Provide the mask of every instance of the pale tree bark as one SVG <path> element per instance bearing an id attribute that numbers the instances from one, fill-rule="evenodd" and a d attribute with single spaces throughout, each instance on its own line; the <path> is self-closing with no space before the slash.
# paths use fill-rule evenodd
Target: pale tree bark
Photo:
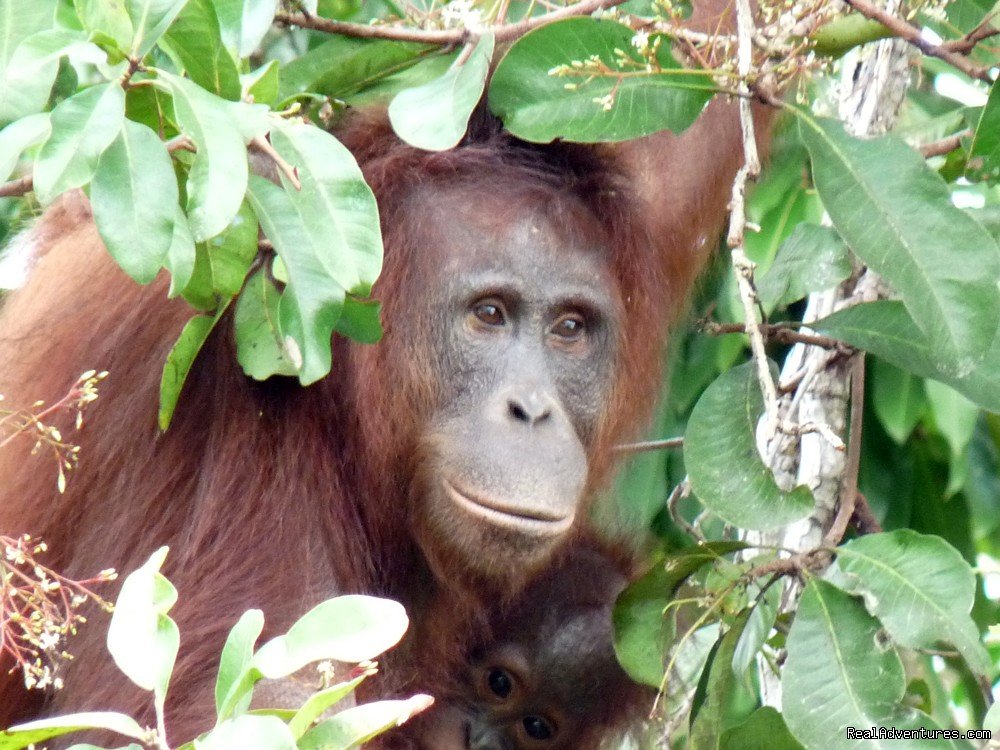
<path id="1" fill-rule="evenodd" d="M 811 517 L 774 531 L 747 533 L 747 541 L 763 546 L 784 548 L 784 555 L 820 547 L 834 523 L 840 502 L 854 503 L 857 465 L 848 468 L 855 476 L 845 476 L 847 452 L 823 429 L 791 434 L 781 431 L 761 449 L 783 490 L 804 484 L 812 490 L 817 504 Z M 837 351 L 796 343 L 785 360 L 779 380 L 778 417 L 784 424 L 823 425 L 849 444 L 846 432 L 849 417 L 852 376 L 863 378 L 863 353 L 847 357 Z M 890 128 L 905 97 L 912 48 L 898 38 L 866 45 L 843 62 L 837 111 L 850 132 L 862 137 L 882 134 Z M 885 287 L 876 274 L 859 266 L 857 274 L 836 288 L 809 295 L 804 322 L 815 321 L 845 307 L 885 297 Z M 762 694 L 765 704 L 781 707 L 781 681 L 764 659 L 759 661 Z M 788 578 L 782 609 L 792 610 L 800 589 Z M 890 12 L 899 5 L 890 3 Z"/>

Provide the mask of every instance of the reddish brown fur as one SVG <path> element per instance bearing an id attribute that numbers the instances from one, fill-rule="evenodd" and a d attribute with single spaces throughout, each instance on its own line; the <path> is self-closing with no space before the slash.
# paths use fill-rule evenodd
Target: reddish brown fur
<path id="1" fill-rule="evenodd" d="M 380 592 L 404 599 L 416 621 L 415 644 L 390 661 L 395 688 L 411 685 L 413 675 L 447 675 L 469 628 L 486 606 L 463 587 L 436 586 L 414 545 L 406 507 L 415 432 L 434 400 L 435 386 L 418 342 L 393 336 L 393 323 L 426 303 L 421 291 L 420 227 L 411 205 L 415 195 L 433 198 L 435 189 L 462 189 L 470 202 L 488 207 L 501 226 L 524 210 L 543 208 L 567 236 L 603 232 L 625 313 L 614 387 L 598 436 L 589 447 L 591 489 L 606 481 L 612 445 L 635 434 L 649 411 L 659 384 L 659 361 L 667 324 L 678 314 L 722 222 L 731 179 L 740 161 L 739 132 L 733 108 L 716 103 L 683 137 L 660 136 L 617 149 L 521 145 L 484 120 L 460 148 L 432 155 L 399 144 L 381 114 L 359 115 L 339 134 L 356 155 L 380 202 L 387 261 L 375 294 L 384 302 L 385 340 L 373 347 L 334 341 L 334 375 L 306 390 L 284 379 L 255 384 L 238 371 L 228 326 L 210 338 L 190 376 L 170 431 L 161 435 L 155 426 L 161 363 L 190 312 L 181 301 L 165 301 L 166 278 L 140 289 L 109 261 L 80 195 L 70 196 L 44 217 L 34 232 L 45 253 L 26 288 L 10 297 L 0 315 L 0 390 L 13 405 L 55 400 L 88 368 L 111 371 L 80 438 L 81 461 L 64 495 L 55 490 L 54 468 L 43 456 L 31 457 L 28 438 L 0 452 L 0 532 L 43 536 L 51 545 L 50 563 L 71 575 L 86 576 L 110 565 L 129 572 L 162 543 L 172 546 L 165 571 L 181 592 L 174 614 L 182 632 L 181 653 L 167 705 L 171 739 L 185 740 L 209 726 L 216 661 L 226 630 L 250 606 L 264 609 L 270 632 L 285 627 L 312 602 L 336 592 Z M 106 621 L 97 616 L 70 645 L 77 657 L 66 674 L 70 689 L 56 696 L 45 710 L 119 709 L 150 721 L 150 700 L 119 677 L 103 648 Z M 0 686 L 0 726 L 37 712 L 13 678 Z"/>

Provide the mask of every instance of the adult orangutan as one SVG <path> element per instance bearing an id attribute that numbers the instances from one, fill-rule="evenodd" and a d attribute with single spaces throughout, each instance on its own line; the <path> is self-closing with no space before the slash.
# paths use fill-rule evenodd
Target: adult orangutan
<path id="1" fill-rule="evenodd" d="M 190 373 L 170 430 L 160 434 L 155 421 L 162 362 L 190 313 L 182 302 L 165 300 L 166 278 L 139 288 L 114 266 L 101 245 L 85 199 L 73 194 L 49 210 L 32 232 L 40 258 L 26 287 L 8 298 L 0 315 L 0 391 L 14 405 L 59 398 L 83 370 L 111 372 L 79 438 L 81 462 L 63 495 L 26 440 L 0 451 L 0 532 L 28 532 L 50 543 L 52 564 L 73 576 L 111 567 L 131 571 L 163 543 L 172 547 L 165 571 L 181 593 L 173 613 L 183 637 L 166 709 L 171 741 L 186 740 L 210 726 L 216 660 L 228 627 L 249 607 L 263 608 L 270 630 L 281 630 L 316 601 L 333 593 L 365 592 L 393 596 L 406 606 L 415 624 L 405 647 L 387 664 L 388 689 L 403 689 L 435 668 L 450 669 L 468 624 L 484 618 L 498 596 L 512 596 L 577 535 L 595 491 L 608 480 L 614 445 L 635 435 L 654 404 L 664 338 L 715 242 L 742 152 L 735 106 L 717 101 L 680 137 L 665 133 L 618 146 L 537 145 L 514 140 L 486 113 L 475 118 L 464 141 L 450 152 L 424 153 L 399 142 L 381 112 L 360 112 L 336 134 L 354 153 L 379 202 L 386 255 L 376 294 L 383 302 L 384 339 L 372 347 L 335 340 L 333 375 L 306 389 L 287 379 L 253 382 L 238 369 L 230 325 L 217 327 Z M 96 615 L 75 641 L 65 680 L 69 686 L 41 707 L 11 676 L 0 687 L 0 726 L 49 711 L 120 709 L 149 721 L 149 699 L 120 676 L 103 649 L 104 625 Z"/>

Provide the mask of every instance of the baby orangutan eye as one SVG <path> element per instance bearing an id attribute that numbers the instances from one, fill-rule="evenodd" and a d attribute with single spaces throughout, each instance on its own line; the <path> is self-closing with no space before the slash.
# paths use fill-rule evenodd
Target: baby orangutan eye
<path id="1" fill-rule="evenodd" d="M 491 327 L 497 327 L 504 326 L 507 321 L 505 312 L 499 301 L 491 299 L 486 299 L 474 303 L 470 311 L 471 313 L 480 324 Z"/>
<path id="2" fill-rule="evenodd" d="M 580 338 L 586 332 L 586 325 L 582 316 L 576 313 L 570 313 L 560 317 L 550 329 L 553 334 L 561 339 L 568 341 L 574 341 Z"/>
<path id="3" fill-rule="evenodd" d="M 514 688 L 514 683 L 512 677 L 505 670 L 495 667 L 489 670 L 486 678 L 488 687 L 491 693 L 497 697 L 503 699 L 509 698 Z"/>
<path id="4" fill-rule="evenodd" d="M 529 738 L 539 741 L 547 741 L 554 738 L 556 731 L 554 726 L 545 718 L 537 715 L 527 715 L 522 720 L 522 725 L 525 732 Z"/>

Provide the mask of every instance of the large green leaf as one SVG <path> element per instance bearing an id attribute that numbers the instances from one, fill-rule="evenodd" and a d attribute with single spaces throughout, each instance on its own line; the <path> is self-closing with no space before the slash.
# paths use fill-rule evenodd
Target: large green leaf
<path id="1" fill-rule="evenodd" d="M 616 21 L 579 17 L 548 24 L 523 36 L 505 53 L 490 82 L 489 105 L 512 133 L 526 140 L 545 143 L 557 138 L 581 142 L 622 141 L 668 129 L 679 133 L 693 123 L 715 90 L 711 77 L 703 72 L 683 69 L 671 55 L 665 39 L 656 56 L 659 70 L 647 72 L 647 63 L 633 44 L 634 30 Z M 593 75 L 587 65 L 595 57 L 609 72 L 605 75 Z M 555 76 L 554 70 L 566 66 L 580 72 Z"/>
<path id="2" fill-rule="evenodd" d="M 405 700 L 389 700 L 372 702 L 350 708 L 317 725 L 303 735 L 298 744 L 299 750 L 329 750 L 353 748 L 358 746 L 387 730 L 403 723 L 416 713 L 429 707 L 433 701 L 428 695 L 417 695 Z"/>
<path id="3" fill-rule="evenodd" d="M 433 46 L 384 40 L 372 40 L 335 36 L 289 63 L 281 69 L 280 96 L 285 97 L 309 91 L 332 97 L 345 98 L 411 66 L 438 50 Z"/>
<path id="4" fill-rule="evenodd" d="M 976 578 L 968 564 L 955 549 L 939 537 L 920 534 L 909 528 L 886 533 L 869 535 L 851 541 L 839 548 L 837 561 L 827 574 L 827 580 L 849 593 L 861 595 L 869 611 L 881 621 L 895 641 L 912 648 L 930 649 L 943 640 L 957 648 L 975 671 L 984 676 L 990 673 L 991 661 L 980 640 L 979 632 L 969 615 L 975 598 Z"/>
<path id="5" fill-rule="evenodd" d="M 805 750 L 801 744 L 791 735 L 780 713 L 771 707 L 766 706 L 757 710 L 744 722 L 725 731 L 720 738 L 719 750 Z"/>
<path id="6" fill-rule="evenodd" d="M 235 58 L 248 57 L 258 46 L 271 25 L 278 6 L 278 0 L 213 0 L 220 24 L 222 40 Z"/>
<path id="7" fill-rule="evenodd" d="M 956 377 L 939 369 L 939 361 L 924 335 L 910 317 L 902 303 L 893 301 L 879 301 L 851 307 L 835 313 L 811 325 L 814 330 L 841 340 L 882 357 L 896 366 L 919 376 L 937 379 L 951 386 L 983 408 L 1000 412 L 1000 336 L 996 337 L 983 362 L 970 373 L 962 377 Z"/>
<path id="8" fill-rule="evenodd" d="M 884 360 L 875 358 L 868 364 L 873 405 L 879 420 L 888 435 L 898 444 L 904 444 L 928 408 L 928 404 L 923 385 L 923 379 L 910 373 L 903 371 Z"/>
<path id="9" fill-rule="evenodd" d="M 164 699 L 179 645 L 179 635 L 176 623 L 166 614 L 177 601 L 177 591 L 169 581 L 159 572 L 167 554 L 167 547 L 160 547 L 144 565 L 126 577 L 122 585 L 108 631 L 107 644 L 114 661 L 126 676 L 142 689 L 154 692 L 158 702 Z"/>
<path id="10" fill-rule="evenodd" d="M 296 739 L 300 737 L 330 708 L 354 692 L 363 681 L 374 672 L 374 668 L 370 672 L 366 671 L 350 680 L 333 685 L 317 692 L 310 696 L 289 722 L 289 727 Z"/>
<path id="11" fill-rule="evenodd" d="M 779 249 L 774 261 L 768 271 L 756 280 L 762 306 L 769 310 L 795 302 L 810 293 L 834 286 L 848 277 L 852 270 L 849 249 L 833 228 L 807 223 L 797 225 Z"/>
<path id="12" fill-rule="evenodd" d="M 747 548 L 743 542 L 722 542 L 706 543 L 674 553 L 653 565 L 649 572 L 631 584 L 619 595 L 613 611 L 614 645 L 619 661 L 632 678 L 641 683 L 659 688 L 662 683 L 664 672 L 664 659 L 671 635 L 666 618 L 666 610 L 680 584 L 703 567 L 719 561 L 723 556 Z"/>
<path id="13" fill-rule="evenodd" d="M 135 720 L 124 714 L 112 712 L 87 712 L 54 717 L 17 725 L 6 731 L 0 731 L 0 750 L 18 750 L 37 745 L 43 745 L 47 740 L 82 730 L 99 729 L 110 731 L 137 739 L 146 740 L 147 733 Z"/>
<path id="14" fill-rule="evenodd" d="M 308 233 L 287 192 L 266 180 L 255 175 L 250 178 L 248 197 L 266 236 L 270 239 L 287 268 L 290 279 L 279 304 L 278 318 L 284 350 L 296 370 L 303 385 L 317 381 L 329 372 L 332 362 L 331 338 L 339 320 L 345 297 L 344 289 L 330 278 L 322 260 L 316 256 Z"/>
<path id="15" fill-rule="evenodd" d="M 164 263 L 173 241 L 178 192 L 172 161 L 163 143 L 155 133 L 145 126 L 126 120 L 120 134 L 101 156 L 93 178 L 90 194 L 96 224 L 103 240 L 113 258 L 137 283 L 144 284 L 153 280 Z"/>
<path id="16" fill-rule="evenodd" d="M 244 201 L 236 215 L 226 229 L 205 243 L 211 268 L 213 288 L 220 295 L 226 297 L 236 296 L 243 287 L 246 276 L 258 252 L 258 225 L 254 214 L 248 203 Z"/>
<path id="17" fill-rule="evenodd" d="M 750 696 L 747 683 L 742 682 L 742 675 L 737 675 L 732 668 L 734 652 L 747 623 L 747 613 L 743 612 L 722 638 L 710 661 L 704 680 L 704 698 L 691 724 L 689 746 L 690 750 L 717 750 L 723 731 L 747 718 L 754 707 L 754 697 Z"/>
<path id="18" fill-rule="evenodd" d="M 230 223 L 242 204 L 247 184 L 248 166 L 244 139 L 234 119 L 234 104 L 213 95 L 186 79 L 159 70 L 159 82 L 171 93 L 179 127 L 198 146 L 187 184 L 187 209 L 192 233 L 195 241 L 203 241 L 219 233 Z"/>
<path id="19" fill-rule="evenodd" d="M 86 184 L 94 174 L 101 154 L 119 136 L 124 118 L 125 95 L 117 81 L 89 88 L 60 103 L 51 114 L 51 133 L 41 148 L 34 169 L 34 190 L 40 202 L 48 204 L 64 191 Z"/>
<path id="20" fill-rule="evenodd" d="M 48 137 L 51 131 L 50 113 L 37 113 L 11 123 L 0 131 L 0 181 L 7 180 L 15 169 L 22 153 L 27 149 L 40 143 Z"/>
<path id="21" fill-rule="evenodd" d="M 294 376 L 298 371 L 289 359 L 283 342 L 278 320 L 278 307 L 281 294 L 266 273 L 262 270 L 256 272 L 247 282 L 237 301 L 234 318 L 234 323 L 238 360 L 245 373 L 256 380 L 265 380 L 274 375 Z"/>
<path id="22" fill-rule="evenodd" d="M 196 744 L 198 750 L 234 750 L 241 748 L 256 750 L 296 750 L 295 740 L 286 724 L 279 717 L 245 714 L 221 723 L 205 736 L 199 739 Z"/>
<path id="23" fill-rule="evenodd" d="M 44 105 L 55 77 L 58 61 L 41 71 L 32 71 L 26 76 L 23 71 L 23 57 L 17 66 L 12 64 L 15 52 L 25 39 L 52 26 L 56 4 L 55 0 L 40 0 L 29 2 L 22 0 L 0 0 L 0 124 L 40 110 Z M 36 105 L 43 91 L 45 96 L 40 105 Z"/>
<path id="24" fill-rule="evenodd" d="M 239 73 L 234 60 L 222 43 L 218 18 L 212 0 L 188 0 L 180 13 L 169 28 L 163 39 L 177 55 L 191 80 L 207 90 L 229 100 L 239 100 L 241 92 Z"/>
<path id="25" fill-rule="evenodd" d="M 985 356 L 1000 324 L 1000 297 L 996 281 L 1000 276 L 1000 248 L 978 223 L 952 204 L 946 184 L 918 153 L 894 136 L 862 141 L 847 134 L 839 122 L 800 116 L 800 133 L 810 153 L 816 187 L 835 227 L 861 259 L 891 283 L 937 353 L 941 371 L 960 376 L 968 374 Z"/>
<path id="26" fill-rule="evenodd" d="M 976 128 L 969 157 L 969 174 L 974 179 L 985 179 L 996 180 L 1000 179 L 1000 83 L 994 81 L 987 103 L 983 109 Z"/>
<path id="27" fill-rule="evenodd" d="M 141 58 L 147 54 L 181 11 L 188 0 L 124 0 L 126 10 L 131 20 L 134 33 L 129 56 Z"/>
<path id="28" fill-rule="evenodd" d="M 936 728 L 928 716 L 900 704 L 907 688 L 903 666 L 895 650 L 883 642 L 878 621 L 871 617 L 859 601 L 826 582 L 814 579 L 805 588 L 786 643 L 788 655 L 782 670 L 782 707 L 785 720 L 792 733 L 805 747 L 829 750 L 884 750 L 889 747 L 907 750 L 914 748 L 955 748 L 948 740 L 883 740 L 848 737 L 848 727 L 858 731 L 870 731 L 872 727 L 894 727 L 898 729 Z"/>
<path id="29" fill-rule="evenodd" d="M 264 676 L 273 679 L 286 677 L 312 662 L 329 659 L 349 663 L 356 663 L 373 659 L 397 643 L 408 628 L 408 619 L 402 606 L 391 600 L 362 595 L 344 595 L 322 602 L 296 621 L 286 634 L 273 639 L 260 648 L 254 657 L 253 664 Z"/>
<path id="30" fill-rule="evenodd" d="M 812 495 L 806 487 L 798 487 L 790 492 L 781 491 L 757 450 L 755 434 L 763 408 L 763 400 L 752 363 L 748 362 L 724 373 L 708 387 L 695 406 L 688 423 L 684 444 L 684 458 L 693 490 L 706 507 L 727 522 L 743 528 L 756 529 L 776 528 L 808 516 L 813 506 Z"/>
<path id="31" fill-rule="evenodd" d="M 215 315 L 196 315 L 189 320 L 169 353 L 162 372 L 160 392 L 160 403 L 158 415 L 158 424 L 161 430 L 167 430 L 170 424 L 186 379 L 199 353 L 228 306 L 230 300 L 226 300 Z"/>
<path id="32" fill-rule="evenodd" d="M 90 32 L 110 39 L 121 52 L 127 52 L 131 44 L 134 34 L 134 30 L 123 0 L 73 0 L 73 4 L 83 28 Z"/>
<path id="33" fill-rule="evenodd" d="M 310 244 L 308 251 L 322 266 L 328 277 L 353 295 L 368 295 L 381 270 L 383 252 L 377 204 L 352 154 L 330 134 L 314 126 L 303 124 L 280 124 L 271 134 L 271 140 L 278 153 L 295 168 L 301 184 L 301 190 L 296 190 L 285 180 L 286 192 L 308 236 Z"/>
<path id="34" fill-rule="evenodd" d="M 228 635 L 221 655 L 215 690 L 215 697 L 218 720 L 223 721 L 235 714 L 244 713 L 249 707 L 252 694 L 251 690 L 254 680 L 250 675 L 255 644 L 263 629 L 264 617 L 260 610 L 252 609 L 244 613 Z"/>
<path id="35" fill-rule="evenodd" d="M 494 36 L 490 32 L 480 38 L 469 58 L 460 65 L 456 64 L 442 76 L 421 86 L 401 91 L 390 103 L 388 113 L 394 130 L 404 141 L 418 148 L 435 151 L 447 150 L 457 145 L 465 135 L 469 119 L 483 92 L 494 48 Z"/>
<path id="36" fill-rule="evenodd" d="M 0 124 L 42 111 L 50 99 L 60 66 L 60 59 L 75 49 L 85 46 L 85 37 L 78 32 L 61 29 L 52 29 L 39 32 L 23 40 L 18 46 L 6 66 L 0 69 Z"/>

